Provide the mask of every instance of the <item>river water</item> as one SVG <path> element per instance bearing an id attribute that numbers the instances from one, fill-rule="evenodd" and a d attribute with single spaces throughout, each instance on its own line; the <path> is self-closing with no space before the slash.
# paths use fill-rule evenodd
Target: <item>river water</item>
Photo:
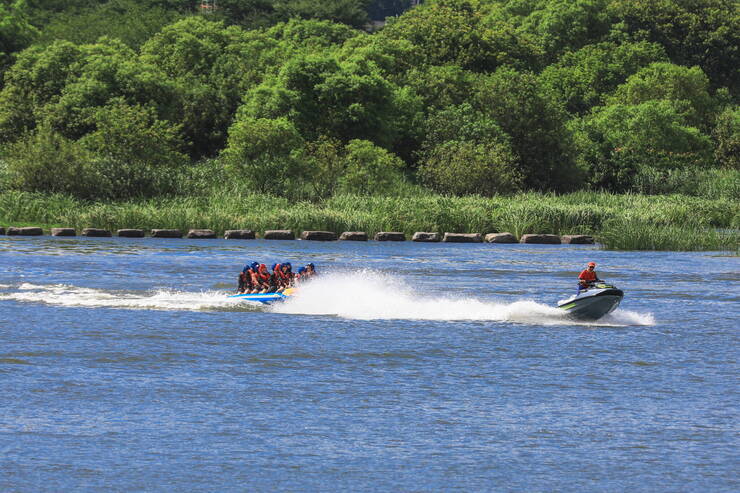
<path id="1" fill-rule="evenodd" d="M 52 238 L 0 237 L 0 491 L 574 491 L 739 491 L 738 332 L 740 309 L 740 259 L 719 253 L 613 252 L 590 246 L 417 244 L 413 243 Z M 288 303 L 270 308 L 227 300 L 243 263 L 253 261 L 314 262 L 322 275 Z M 552 306 L 574 293 L 577 274 L 590 259 L 598 262 L 597 273 L 626 291 L 620 309 L 596 324 L 573 323 Z"/>

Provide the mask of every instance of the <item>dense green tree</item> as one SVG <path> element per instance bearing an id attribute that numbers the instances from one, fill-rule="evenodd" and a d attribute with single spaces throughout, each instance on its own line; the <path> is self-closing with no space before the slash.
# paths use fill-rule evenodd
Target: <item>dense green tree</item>
<path id="1" fill-rule="evenodd" d="M 687 176 L 713 165 L 737 170 L 740 11 L 732 0 L 427 0 L 413 10 L 389 0 L 218 0 L 216 10 L 185 0 L 0 0 L 0 136 L 0 154 L 12 186 L 29 190 L 60 191 L 83 197 L 132 197 L 171 192 L 173 176 L 199 176 L 183 169 L 183 150 L 192 162 L 219 156 L 223 174 L 245 180 L 254 190 L 295 197 L 326 198 L 336 192 L 389 193 L 404 173 L 441 192 L 490 194 L 522 189 L 565 191 L 587 185 L 619 190 L 652 190 L 661 176 Z M 365 30 L 368 10 L 374 14 L 394 8 L 386 27 Z"/>
<path id="2" fill-rule="evenodd" d="M 90 154 L 75 142 L 65 138 L 49 126 L 43 125 L 26 133 L 15 142 L 4 145 L 4 160 L 6 164 L 7 183 L 10 187 L 21 190 L 46 193 L 63 193 L 78 197 L 90 198 L 97 195 L 96 190 L 91 190 L 90 185 L 96 183 L 96 174 L 90 166 L 91 158 Z"/>
<path id="3" fill-rule="evenodd" d="M 433 65 L 410 69 L 407 75 L 407 82 L 423 99 L 425 107 L 431 110 L 462 104 L 469 100 L 471 92 L 475 89 L 478 79 L 478 75 L 455 65 L 437 66 Z"/>
<path id="4" fill-rule="evenodd" d="M 158 119 L 153 109 L 141 106 L 130 106 L 120 99 L 94 111 L 95 130 L 78 141 L 66 138 L 46 123 L 27 133 L 16 143 L 9 146 L 6 151 L 11 184 L 20 189 L 49 193 L 57 192 L 65 193 L 81 198 L 101 199 L 105 198 L 122 199 L 162 195 L 173 191 L 172 175 L 186 162 L 186 157 L 180 152 L 182 141 L 177 128 Z"/>
<path id="5" fill-rule="evenodd" d="M 398 84 L 405 84 L 407 80 L 407 72 L 422 64 L 421 56 L 415 46 L 407 40 L 382 38 L 377 35 L 362 34 L 346 41 L 337 52 L 338 59 L 343 61 L 348 60 L 364 63 L 373 63 L 386 78 Z"/>
<path id="6" fill-rule="evenodd" d="M 581 177 L 575 164 L 571 138 L 565 127 L 566 114 L 543 90 L 535 74 L 518 72 L 509 68 L 500 68 L 494 74 L 480 78 L 472 99 L 474 107 L 480 112 L 489 116 L 510 136 L 512 149 L 517 157 L 517 161 L 524 187 L 539 190 L 565 191 L 576 188 L 581 185 Z"/>
<path id="7" fill-rule="evenodd" d="M 5 75 L 5 85 L 0 94 L 0 142 L 12 142 L 20 138 L 26 131 L 34 128 L 39 120 L 43 119 L 45 108 L 58 100 L 68 80 L 74 76 L 78 64 L 83 55 L 81 49 L 70 42 L 60 41 L 47 46 L 33 46 L 19 54 L 16 62 Z"/>
<path id="8" fill-rule="evenodd" d="M 401 159 L 386 150 L 375 145 L 371 141 L 356 139 L 348 142 L 345 148 L 345 170 L 339 181 L 339 189 L 346 193 L 353 193 L 367 195 L 385 195 L 390 194 L 395 190 L 395 186 L 401 179 L 400 171 L 404 165 Z"/>
<path id="9" fill-rule="evenodd" d="M 520 29 L 530 34 L 540 45 L 549 61 L 556 59 L 558 55 L 568 50 L 577 50 L 586 45 L 602 41 L 610 31 L 610 22 L 605 8 L 608 0 L 549 0 L 542 2 L 538 2 L 537 8 L 522 19 Z"/>
<path id="10" fill-rule="evenodd" d="M 123 97 L 130 103 L 148 105 L 156 109 L 162 118 L 172 119 L 174 91 L 172 85 L 157 68 L 139 63 L 135 53 L 120 41 L 103 38 L 97 44 L 78 46 L 62 41 L 56 42 L 47 47 L 33 47 L 20 54 L 18 61 L 7 74 L 6 85 L 0 95 L 0 135 L 12 141 L 45 120 L 69 139 L 75 140 L 96 128 L 93 114 L 98 107 L 104 106 L 113 99 Z"/>
<path id="11" fill-rule="evenodd" d="M 715 126 L 712 133 L 715 143 L 715 148 L 714 155 L 718 165 L 731 169 L 740 170 L 740 108 L 736 105 L 727 108 L 718 115 Z"/>
<path id="12" fill-rule="evenodd" d="M 285 21 L 292 18 L 327 20 L 356 27 L 362 27 L 367 23 L 368 19 L 365 0 L 217 0 L 218 9 L 211 15 L 215 18 L 250 28 L 261 27 L 266 27 L 276 22 Z"/>
<path id="13" fill-rule="evenodd" d="M 339 181 L 345 170 L 345 151 L 340 141 L 323 136 L 315 141 L 307 144 L 304 156 L 308 175 L 306 180 L 310 186 L 312 195 L 320 200 L 332 197 L 339 186 Z"/>
<path id="14" fill-rule="evenodd" d="M 740 89 L 740 11 L 736 0 L 692 0 L 688 1 L 666 0 L 610 0 L 608 9 L 616 27 L 636 39 L 644 39 L 658 43 L 663 46 L 672 62 L 687 66 L 699 65 L 709 77 L 715 87 L 722 86 L 730 87 L 735 95 Z"/>
<path id="15" fill-rule="evenodd" d="M 266 118 L 254 118 L 241 113 L 229 130 L 228 144 L 222 155 L 224 162 L 231 172 L 249 184 L 255 192 L 279 195 L 289 195 L 301 186 L 301 178 L 305 175 L 304 161 L 301 156 L 304 145 L 303 139 L 293 124 L 285 118 L 270 119 Z"/>
<path id="16" fill-rule="evenodd" d="M 508 136 L 491 117 L 477 111 L 467 104 L 452 106 L 436 111 L 426 122 L 424 131 L 425 139 L 419 153 L 419 174 L 423 182 L 438 191 L 458 195 L 471 194 L 492 195 L 496 193 L 510 193 L 519 189 L 522 177 L 517 168 L 516 157 L 510 145 Z"/>
<path id="17" fill-rule="evenodd" d="M 667 100 L 652 100 L 635 105 L 615 104 L 595 109 L 593 113 L 582 120 L 574 122 L 573 127 L 582 156 L 591 174 L 591 181 L 595 186 L 615 191 L 623 191 L 630 188 L 634 174 L 642 167 L 666 168 L 703 167 L 708 165 L 711 146 L 708 136 L 689 124 L 685 115 L 685 105 Z"/>
<path id="18" fill-rule="evenodd" d="M 305 49 L 312 51 L 318 51 L 335 46 L 338 46 L 355 37 L 359 36 L 361 32 L 349 26 L 328 21 L 311 19 L 306 20 L 293 18 L 288 21 L 278 23 L 266 31 L 266 35 L 275 40 L 288 43 L 294 48 Z"/>
<path id="19" fill-rule="evenodd" d="M 218 0 L 217 4 L 218 8 L 215 12 L 208 14 L 212 18 L 232 24 L 237 24 L 247 28 L 266 27 L 274 23 L 277 19 L 273 0 Z"/>
<path id="20" fill-rule="evenodd" d="M 521 176 L 515 166 L 516 159 L 508 145 L 495 142 L 478 143 L 464 140 L 451 140 L 433 148 L 428 153 L 419 170 L 423 182 L 441 193 L 460 195 L 475 194 L 486 196 L 498 194 L 510 194 L 520 189 Z"/>
<path id="21" fill-rule="evenodd" d="M 396 87 L 386 79 L 374 63 L 355 59 L 341 62 L 331 56 L 319 55 L 297 55 L 285 64 L 278 75 L 248 93 L 245 99 L 245 111 L 253 117 L 274 118 L 284 116 L 292 120 L 303 136 L 312 141 L 322 135 L 331 136 L 344 142 L 361 137 L 372 140 L 382 146 L 389 147 L 404 133 L 403 126 L 410 121 L 409 115 L 415 115 L 417 101 L 404 90 Z"/>
<path id="22" fill-rule="evenodd" d="M 483 21 L 482 11 L 477 8 L 473 2 L 465 0 L 441 0 L 411 10 L 389 23 L 379 34 L 383 38 L 408 40 L 415 45 L 425 63 L 436 65 L 454 64 L 473 71 L 490 71 L 501 65 L 512 64 L 526 68 L 536 56 L 536 48 L 519 37 L 511 26 L 502 21 L 486 25 Z"/>
<path id="23" fill-rule="evenodd" d="M 171 80 L 176 89 L 175 109 L 184 132 L 191 144 L 190 153 L 193 157 L 214 156 L 224 147 L 228 128 L 244 93 L 259 82 L 267 70 L 287 56 L 277 41 L 258 31 L 246 32 L 235 26 L 226 28 L 222 23 L 209 21 L 201 17 L 190 17 L 167 27 L 147 42 L 142 48 L 141 60 L 147 65 L 160 68 Z"/>
<path id="24" fill-rule="evenodd" d="M 77 8 L 58 13 L 44 26 L 40 41 L 47 42 L 62 39 L 78 44 L 95 43 L 102 35 L 118 39 L 134 49 L 139 46 L 165 26 L 183 15 L 179 12 L 150 4 L 146 4 L 132 0 L 113 0 L 86 8 Z"/>
<path id="25" fill-rule="evenodd" d="M 641 68 L 655 62 L 667 60 L 664 50 L 658 44 L 646 42 L 616 44 L 611 41 L 585 46 L 577 51 L 564 54 L 559 60 L 542 71 L 540 79 L 546 89 L 573 114 L 584 114 L 593 107 L 603 103 L 604 96 L 610 94 L 631 75 Z"/>
<path id="26" fill-rule="evenodd" d="M 76 139 L 95 129 L 97 121 L 94 117 L 95 111 L 115 99 L 122 98 L 129 103 L 150 106 L 156 110 L 161 119 L 175 120 L 174 107 L 175 89 L 171 81 L 167 80 L 157 67 L 140 63 L 134 52 L 120 41 L 105 38 L 101 38 L 100 42 L 92 45 L 82 45 L 82 54 L 74 68 L 74 72 L 62 89 L 58 99 L 44 109 L 45 116 L 56 129 L 69 138 Z"/>
<path id="27" fill-rule="evenodd" d="M 274 7 L 277 14 L 280 18 L 285 19 L 296 17 L 307 19 L 320 19 L 345 24 L 359 28 L 363 27 L 369 20 L 366 10 L 367 0 L 274 0 Z"/>
<path id="28" fill-rule="evenodd" d="M 0 2 L 0 79 L 3 72 L 11 62 L 11 55 L 29 45 L 35 39 L 39 32 L 30 23 L 26 11 L 26 4 L 24 0 L 4 0 Z"/>
<path id="29" fill-rule="evenodd" d="M 92 155 L 90 166 L 96 174 L 97 196 L 119 199 L 164 195 L 173 191 L 172 175 L 186 163 L 186 157 L 181 151 L 184 146 L 178 128 L 165 121 L 159 120 L 154 108 L 138 105 L 129 105 L 123 98 L 119 98 L 102 107 L 96 109 L 93 117 L 95 121 L 95 130 L 80 139 L 79 144 Z"/>
<path id="30" fill-rule="evenodd" d="M 629 104 L 634 105 L 653 100 L 665 100 L 677 102 L 685 102 L 687 122 L 694 126 L 707 130 L 710 126 L 710 116 L 713 112 L 715 104 L 709 93 L 709 80 L 699 67 L 687 68 L 668 63 L 655 63 L 643 68 L 628 78 L 626 82 L 618 87 L 613 96 L 609 98 L 609 102 Z"/>

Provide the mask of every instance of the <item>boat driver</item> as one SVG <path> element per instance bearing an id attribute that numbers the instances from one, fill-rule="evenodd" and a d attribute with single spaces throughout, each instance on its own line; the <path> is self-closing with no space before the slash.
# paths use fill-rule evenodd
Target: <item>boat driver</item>
<path id="1" fill-rule="evenodd" d="M 587 263 L 587 268 L 585 269 L 579 274 L 578 293 L 583 290 L 585 290 L 594 285 L 599 280 L 597 275 L 595 271 L 596 263 L 592 261 Z"/>

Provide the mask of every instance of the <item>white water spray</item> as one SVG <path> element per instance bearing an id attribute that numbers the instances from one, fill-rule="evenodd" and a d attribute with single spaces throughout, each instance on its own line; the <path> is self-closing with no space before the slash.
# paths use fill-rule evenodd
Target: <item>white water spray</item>
<path id="1" fill-rule="evenodd" d="M 393 319 L 404 319 L 450 321 L 505 321 L 543 325 L 566 324 L 584 324 L 569 319 L 561 309 L 528 300 L 505 303 L 468 297 L 455 297 L 454 293 L 426 292 L 415 290 L 393 278 L 369 271 L 355 272 L 322 276 L 300 288 L 297 294 L 285 302 L 274 306 L 271 310 L 281 313 L 313 315 L 332 315 L 350 319 L 372 320 Z M 653 323 L 652 317 L 629 312 L 626 318 L 622 318 L 622 312 L 618 311 L 602 324 L 600 320 L 598 325 L 647 325 Z"/>
<path id="2" fill-rule="evenodd" d="M 171 290 L 161 290 L 144 292 L 114 291 L 65 285 L 40 285 L 25 283 L 15 288 L 6 285 L 0 293 L 0 299 L 73 307 L 139 309 L 184 311 L 222 311 L 227 310 L 250 311 L 270 311 L 283 314 L 336 316 L 341 318 L 363 320 L 390 320 L 395 319 L 445 321 L 477 321 L 512 322 L 536 325 L 594 325 L 605 326 L 654 325 L 653 315 L 619 310 L 594 323 L 571 321 L 560 309 L 530 300 L 506 303 L 463 296 L 455 296 L 455 292 L 426 292 L 419 288 L 414 289 L 394 278 L 369 270 L 324 275 L 301 286 L 297 293 L 285 302 L 267 306 L 256 303 L 249 303 L 230 298 L 222 291 L 187 292 Z"/>
<path id="3" fill-rule="evenodd" d="M 24 283 L 19 286 L 16 291 L 0 292 L 0 300 L 12 300 L 26 302 L 42 303 L 51 305 L 75 307 L 143 309 L 186 311 L 212 310 L 222 308 L 234 308 L 235 304 L 220 291 L 186 292 L 171 290 L 160 290 L 145 292 L 108 291 L 100 289 L 87 288 L 65 285 L 39 285 Z"/>

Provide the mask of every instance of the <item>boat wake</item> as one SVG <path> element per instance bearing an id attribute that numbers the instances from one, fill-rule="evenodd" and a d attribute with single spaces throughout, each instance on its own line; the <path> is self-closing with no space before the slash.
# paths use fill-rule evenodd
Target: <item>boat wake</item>
<path id="1" fill-rule="evenodd" d="M 0 286 L 0 300 L 47 304 L 56 306 L 181 311 L 255 311 L 297 315 L 322 315 L 358 320 L 391 320 L 396 319 L 442 321 L 489 321 L 544 325 L 573 325 L 626 326 L 655 324 L 652 315 L 622 310 L 618 310 L 596 322 L 580 322 L 569 319 L 561 309 L 530 300 L 521 300 L 509 303 L 465 297 L 455 297 L 437 292 L 425 293 L 376 272 L 360 271 L 325 275 L 303 285 L 297 293 L 284 302 L 268 306 L 227 297 L 224 291 L 190 292 L 164 289 L 152 291 L 115 291 L 64 285 L 41 285 L 26 283 L 16 286 Z"/>
<path id="2" fill-rule="evenodd" d="M 181 311 L 226 310 L 242 310 L 252 311 L 258 307 L 248 304 L 238 305 L 229 300 L 222 291 L 186 292 L 166 289 L 150 291 L 117 291 L 88 288 L 65 285 L 39 285 L 27 283 L 23 283 L 15 289 L 5 289 L 0 292 L 0 300 L 11 300 L 60 306 L 75 307 L 138 309 Z"/>
<path id="3" fill-rule="evenodd" d="M 290 314 L 315 315 L 331 315 L 349 319 L 372 320 L 395 319 L 406 319 L 440 321 L 496 321 L 543 325 L 603 325 L 607 326 L 652 325 L 654 321 L 652 316 L 622 310 L 618 310 L 597 322 L 580 322 L 569 319 L 561 309 L 529 300 L 524 300 L 506 303 L 470 298 L 453 297 L 439 293 L 420 293 L 395 279 L 374 272 L 363 271 L 323 276 L 302 287 L 297 294 L 286 301 L 271 308 L 274 312 Z"/>

